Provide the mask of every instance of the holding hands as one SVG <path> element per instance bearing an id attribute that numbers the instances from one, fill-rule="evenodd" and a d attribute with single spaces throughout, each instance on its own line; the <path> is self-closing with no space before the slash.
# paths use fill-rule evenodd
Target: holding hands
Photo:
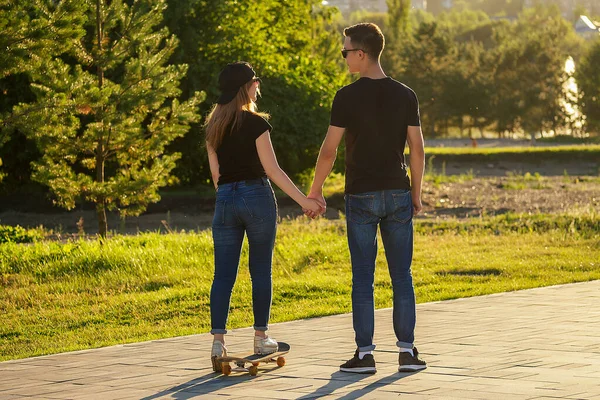
<path id="1" fill-rule="evenodd" d="M 313 219 L 319 216 L 324 214 L 326 210 L 326 202 L 322 193 L 311 193 L 307 197 L 307 204 L 302 206 L 303 211 L 305 215 Z"/>

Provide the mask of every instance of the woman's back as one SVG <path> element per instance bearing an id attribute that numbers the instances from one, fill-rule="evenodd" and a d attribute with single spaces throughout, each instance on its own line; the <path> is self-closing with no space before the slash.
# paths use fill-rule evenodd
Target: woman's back
<path id="1" fill-rule="evenodd" d="M 261 178 L 266 176 L 265 170 L 261 163 L 257 150 L 256 143 L 256 139 L 264 133 L 272 130 L 272 126 L 262 117 L 249 111 L 243 111 L 241 122 L 238 128 L 231 131 L 231 127 L 227 127 L 229 132 L 224 135 L 221 144 L 216 150 L 218 158 L 220 175 L 218 184 L 228 183 L 245 180 Z"/>

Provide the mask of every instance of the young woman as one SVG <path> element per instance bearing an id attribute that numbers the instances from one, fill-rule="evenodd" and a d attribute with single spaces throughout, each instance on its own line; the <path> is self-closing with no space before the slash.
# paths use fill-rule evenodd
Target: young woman
<path id="1" fill-rule="evenodd" d="M 214 245 L 215 270 L 210 299 L 212 333 L 214 337 L 211 355 L 214 371 L 220 371 L 221 367 L 216 358 L 226 354 L 224 339 L 232 289 L 236 279 L 244 234 L 248 236 L 249 250 L 249 267 L 251 276 L 255 335 L 253 348 L 256 353 L 267 354 L 277 351 L 278 343 L 266 335 L 270 313 L 272 294 L 272 256 L 276 232 L 277 206 L 269 178 L 305 210 L 317 213 L 321 210 L 318 202 L 307 198 L 294 184 L 279 166 L 270 139 L 271 126 L 267 121 L 268 115 L 257 111 L 256 103 L 260 80 L 250 65 L 242 61 L 225 66 L 218 77 L 221 94 L 206 121 L 206 143 L 213 182 L 217 191 L 215 213 L 212 226 Z"/>

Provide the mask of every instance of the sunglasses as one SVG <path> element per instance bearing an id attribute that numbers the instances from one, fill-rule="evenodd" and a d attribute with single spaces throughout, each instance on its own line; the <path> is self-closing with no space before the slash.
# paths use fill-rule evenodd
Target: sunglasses
<path id="1" fill-rule="evenodd" d="M 346 58 L 349 52 L 356 51 L 362 51 L 366 53 L 363 49 L 343 49 L 342 48 L 341 53 L 344 59 L 345 58 Z"/>

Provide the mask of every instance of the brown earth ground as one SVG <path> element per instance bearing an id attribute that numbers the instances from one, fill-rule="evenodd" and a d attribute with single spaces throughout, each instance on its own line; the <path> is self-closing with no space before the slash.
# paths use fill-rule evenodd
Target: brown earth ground
<path id="1" fill-rule="evenodd" d="M 440 219 L 477 217 L 483 215 L 498 215 L 510 212 L 521 213 L 574 214 L 593 212 L 600 215 L 600 176 L 534 176 L 515 175 L 501 177 L 437 176 L 438 183 L 427 181 L 424 186 L 423 195 L 424 210 L 419 219 Z M 174 196 L 165 196 L 161 202 L 150 207 L 148 212 L 142 216 L 120 221 L 116 213 L 109 214 L 109 229 L 116 233 L 134 234 L 141 231 L 198 230 L 210 228 L 215 199 L 189 194 Z M 0 224 L 30 227 L 43 226 L 54 231 L 54 237 L 68 237 L 83 231 L 86 235 L 98 233 L 94 210 L 57 211 L 42 214 L 7 210 L 0 212 Z M 301 211 L 288 196 L 278 194 L 279 211 L 281 218 L 291 218 L 301 215 Z M 325 218 L 337 219 L 344 208 L 343 195 L 339 193 L 328 198 L 328 209 Z M 459 182 L 446 182 L 458 178 Z"/>

